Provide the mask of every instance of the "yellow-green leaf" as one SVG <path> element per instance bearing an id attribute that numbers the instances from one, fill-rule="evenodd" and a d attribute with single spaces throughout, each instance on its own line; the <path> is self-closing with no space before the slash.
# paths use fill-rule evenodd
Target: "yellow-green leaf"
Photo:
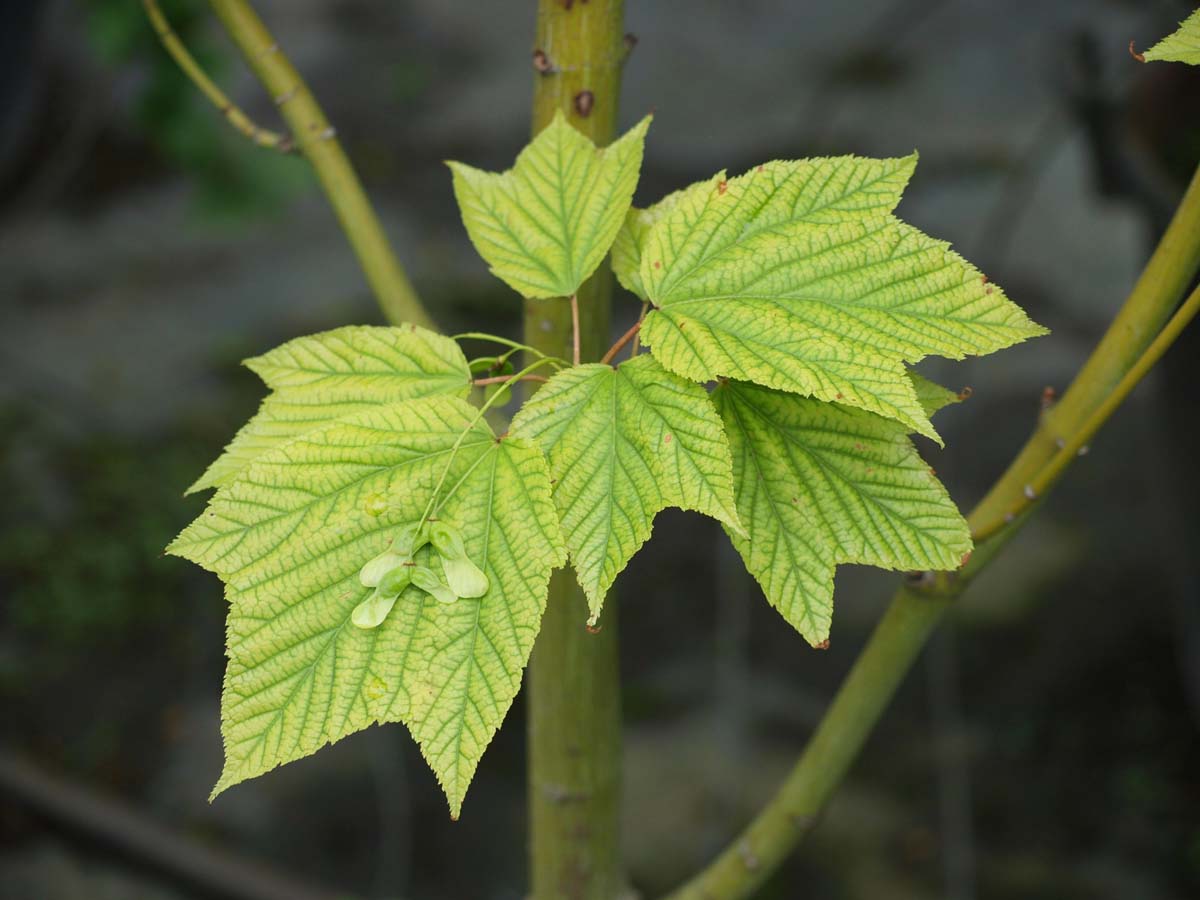
<path id="1" fill-rule="evenodd" d="M 1143 53 L 1144 61 L 1176 61 L 1200 66 L 1200 10 L 1196 10 L 1184 21 L 1177 30 Z"/>
<path id="2" fill-rule="evenodd" d="M 649 116 L 608 147 L 599 149 L 560 114 L 520 153 L 512 169 L 502 173 L 487 172 L 451 161 L 455 194 L 471 241 L 496 275 L 524 296 L 538 298 L 570 296 L 593 273 L 610 249 L 630 205 L 641 165 L 645 135 L 651 121 Z"/>
<path id="3" fill-rule="evenodd" d="M 832 612 L 834 569 L 840 563 L 863 563 L 891 569 L 956 569 L 972 546 L 968 526 L 941 484 L 916 451 L 902 424 L 873 414 L 743 382 L 730 381 L 717 387 L 713 398 L 725 424 L 732 451 L 738 511 L 747 535 L 729 535 L 771 604 L 814 646 L 828 639 Z"/>
<path id="4" fill-rule="evenodd" d="M 405 721 L 446 792 L 452 814 L 456 817 L 477 763 L 515 696 L 542 617 L 551 570 L 566 560 L 544 457 L 534 445 L 517 437 L 497 439 L 472 406 L 458 398 L 439 397 L 374 407 L 309 432 L 263 453 L 215 496 L 208 508 L 168 549 L 213 571 L 227 584 L 229 660 L 221 711 L 227 762 L 214 794 L 376 722 Z M 485 574 L 489 585 L 483 597 L 443 605 L 415 586 L 408 586 L 375 628 L 355 627 L 351 616 L 375 590 L 360 583 L 362 567 L 412 531 L 440 481 L 434 514 L 460 531 L 466 554 Z M 432 547 L 423 547 L 415 557 L 420 565 L 435 564 Z M 382 512 L 373 501 L 387 498 Z"/>
<path id="5" fill-rule="evenodd" d="M 535 440 L 546 452 L 555 482 L 553 493 L 571 558 L 595 622 L 612 582 L 650 535 L 655 514 L 669 506 L 699 511 L 719 520 L 735 531 L 741 530 L 735 506 L 729 451 L 721 424 L 704 389 L 664 370 L 651 356 L 641 355 L 616 367 L 598 364 L 575 367 L 557 374 L 528 401 L 512 422 L 512 433 Z"/>
<path id="6" fill-rule="evenodd" d="M 257 414 L 240 430 L 222 454 L 189 489 L 188 493 L 226 484 L 262 453 L 317 427 L 377 405 L 439 394 L 466 397 L 472 380 L 465 357 L 455 341 L 411 324 L 397 327 L 349 326 L 294 339 L 263 355 L 244 361 L 274 391 L 266 398 Z"/>
<path id="7" fill-rule="evenodd" d="M 891 213 L 915 165 L 915 157 L 875 161 L 853 157 L 768 163 L 732 180 L 722 174 L 673 196 L 670 208 L 642 232 L 639 283 L 656 308 L 645 320 L 641 337 L 666 368 L 699 382 L 726 376 L 856 407 L 888 417 L 937 439 L 903 366 L 931 354 L 954 358 L 991 352 L 1045 331 L 945 244 L 896 219 Z M 637 242 L 638 228 L 629 228 L 629 240 Z"/>

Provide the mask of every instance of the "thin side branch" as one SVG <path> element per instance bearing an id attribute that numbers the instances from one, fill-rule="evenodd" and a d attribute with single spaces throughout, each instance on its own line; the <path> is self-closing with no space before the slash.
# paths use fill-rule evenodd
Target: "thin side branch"
<path id="1" fill-rule="evenodd" d="M 183 72 L 234 128 L 258 146 L 291 154 L 296 148 L 292 137 L 259 126 L 224 93 L 203 70 L 171 27 L 156 0 L 143 0 L 143 5 L 150 23 L 165 49 Z"/>
<path id="2" fill-rule="evenodd" d="M 572 322 L 573 365 L 578 366 L 581 361 L 581 339 L 579 311 L 577 294 L 572 294 L 570 298 Z"/>
<path id="3" fill-rule="evenodd" d="M 336 137 L 336 133 L 309 88 L 247 0 L 210 0 L 213 9 L 246 61 L 273 98 L 295 136 L 297 144 L 313 168 L 386 318 L 393 324 L 409 323 L 432 329 L 437 327 L 422 305 L 402 266 L 396 257 L 357 176 Z"/>
<path id="4" fill-rule="evenodd" d="M 641 310 L 638 321 L 639 330 L 634 336 L 630 352 L 630 358 L 636 357 L 640 350 L 640 326 L 649 312 L 650 306 L 650 301 L 644 301 Z"/>
<path id="5" fill-rule="evenodd" d="M 545 383 L 550 380 L 546 377 L 532 374 L 515 378 L 510 375 L 504 375 L 492 376 L 474 379 L 472 383 L 475 386 L 483 386 L 508 382 L 510 383 L 519 381 L 530 382 Z"/>
<path id="6" fill-rule="evenodd" d="M 642 323 L 640 319 L 616 341 L 603 356 L 600 361 L 603 364 L 610 364 L 620 350 L 639 333 Z"/>
<path id="7" fill-rule="evenodd" d="M 207 896 L 218 896 L 238 900 L 329 900 L 346 895 L 341 891 L 319 888 L 308 878 L 299 879 L 291 874 L 269 869 L 260 863 L 228 853 L 209 843 L 200 843 L 183 834 L 174 833 L 166 824 L 87 788 L 43 772 L 25 760 L 0 749 L 0 793 L 7 807 L 24 806 L 61 827 L 67 834 L 76 835 Z"/>
<path id="8" fill-rule="evenodd" d="M 1193 292 L 1147 349 L 1099 407 L 1083 422 L 1073 436 L 1062 440 L 1058 451 L 1038 474 L 1024 489 L 1021 500 L 1002 516 L 978 527 L 971 537 L 978 543 L 992 537 L 1022 514 L 1049 490 L 1077 457 L 1084 454 L 1089 443 L 1094 436 L 1174 342 L 1200 310 L 1200 287 Z"/>

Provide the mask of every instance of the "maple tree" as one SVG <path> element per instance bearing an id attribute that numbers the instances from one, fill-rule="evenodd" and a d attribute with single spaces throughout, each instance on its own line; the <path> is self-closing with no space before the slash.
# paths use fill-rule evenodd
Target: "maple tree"
<path id="1" fill-rule="evenodd" d="M 953 358 L 989 352 L 1045 332 L 949 248 L 891 215 L 916 161 L 845 158 L 769 162 L 736 179 L 717 174 L 643 211 L 630 207 L 650 119 L 600 150 L 559 114 L 502 174 L 449 164 L 467 232 L 495 275 L 527 296 L 568 303 L 624 233 L 612 264 L 624 283 L 650 303 L 638 351 L 623 363 L 572 364 L 545 356 L 501 380 L 506 387 L 540 367 L 554 372 L 497 437 L 482 418 L 496 393 L 477 410 L 466 401 L 475 367 L 452 340 L 415 326 L 344 328 L 295 340 L 247 363 L 274 392 L 194 488 L 218 487 L 210 506 L 168 549 L 216 572 L 228 587 L 230 661 L 222 709 L 227 761 L 217 792 L 379 720 L 407 723 L 457 814 L 479 758 L 514 698 L 545 608 L 550 570 L 570 559 L 597 624 L 607 590 L 650 534 L 655 513 L 669 506 L 699 511 L 721 521 L 772 605 L 814 646 L 830 636 L 834 565 L 852 561 L 896 569 L 956 569 L 972 546 L 967 524 L 907 436 L 911 430 L 936 438 L 928 415 L 954 395 L 910 373 L 905 365 L 932 353 Z M 482 591 L 456 591 L 430 567 L 432 546 L 413 543 L 414 530 L 445 522 L 464 532 L 462 562 L 484 572 Z"/>
<path id="2" fill-rule="evenodd" d="M 603 623 L 605 597 L 668 506 L 719 520 L 768 601 L 809 645 L 825 646 L 832 626 L 834 568 L 848 562 L 917 572 L 900 590 L 787 780 L 739 838 L 672 898 L 749 897 L 800 838 L 844 772 L 932 629 L 1200 309 L 1200 290 L 1184 296 L 1200 265 L 1200 176 L 1193 184 L 1122 311 L 1080 374 L 984 500 L 965 518 L 917 451 L 912 434 L 941 442 L 930 418 L 959 397 L 911 368 L 929 355 L 955 359 L 995 352 L 1046 332 L 970 263 L 894 214 L 918 158 L 835 157 L 764 162 L 735 177 L 720 171 L 645 208 L 632 207 L 651 117 L 616 138 L 616 96 L 623 52 L 620 0 L 539 3 L 538 40 L 556 52 L 535 51 L 535 137 L 505 173 L 448 164 L 466 232 L 492 272 L 526 299 L 527 343 L 475 331 L 449 338 L 433 331 L 320 107 L 245 0 L 211 0 L 214 9 L 266 88 L 289 101 L 280 110 L 318 176 L 392 326 L 350 326 L 293 340 L 246 363 L 270 389 L 260 409 L 189 490 L 216 490 L 204 511 L 167 549 L 218 574 L 228 599 L 228 658 L 221 709 L 226 761 L 214 794 L 379 721 L 406 724 L 458 815 L 480 760 L 518 691 L 536 641 L 543 658 L 531 679 L 531 768 L 562 775 L 581 801 L 565 811 L 530 790 L 534 897 L 557 896 L 567 876 L 577 896 L 612 897 L 623 889 L 615 836 L 615 652 L 610 631 L 584 645 L 577 633 Z M 263 145 L 283 150 L 290 141 L 258 128 L 200 72 L 151 0 L 143 1 L 166 46 L 232 124 Z M 643 305 L 637 324 L 603 353 L 612 275 Z M 1199 12 L 1138 59 L 1200 62 Z M 553 728 L 587 732 L 591 745 L 560 754 Z M 535 388 L 505 427 L 498 414 L 520 382 Z M 493 354 L 467 359 L 465 340 L 491 342 Z M 580 605 L 557 571 L 569 565 L 581 591 Z"/>

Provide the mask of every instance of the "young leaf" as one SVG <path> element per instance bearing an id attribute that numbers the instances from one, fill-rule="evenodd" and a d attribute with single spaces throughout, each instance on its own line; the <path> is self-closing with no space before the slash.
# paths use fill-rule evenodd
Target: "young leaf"
<path id="1" fill-rule="evenodd" d="M 257 414 L 241 429 L 223 453 L 189 489 L 189 493 L 228 483 L 260 454 L 303 433 L 375 405 L 441 394 L 465 397 L 470 389 L 471 377 L 463 353 L 454 341 L 414 325 L 395 327 L 349 326 L 292 340 L 266 354 L 244 362 L 275 392 L 267 397 Z"/>
<path id="2" fill-rule="evenodd" d="M 1200 66 L 1200 9 L 1190 15 L 1177 30 L 1143 53 L 1144 61 L 1176 61 Z"/>
<path id="3" fill-rule="evenodd" d="M 608 253 L 631 202 L 642 161 L 644 138 L 651 119 L 647 117 L 609 147 L 599 149 L 571 125 L 561 113 L 522 151 L 512 169 L 503 173 L 485 172 L 457 162 L 450 162 L 455 194 L 471 241 L 495 274 L 524 296 L 538 298 L 572 296 Z"/>
<path id="4" fill-rule="evenodd" d="M 555 482 L 553 494 L 577 576 L 588 599 L 592 622 L 598 618 L 606 591 L 650 534 L 655 514 L 668 506 L 699 511 L 719 520 L 735 532 L 741 529 L 735 506 L 729 451 L 720 421 L 703 389 L 664 370 L 653 358 L 643 354 L 615 368 L 598 364 L 575 367 L 557 374 L 528 401 L 512 422 L 512 433 L 536 440 L 547 454 Z"/>
<path id="5" fill-rule="evenodd" d="M 954 358 L 991 352 L 1045 332 L 947 246 L 890 215 L 915 165 L 915 157 L 883 161 L 845 157 L 764 164 L 740 177 L 727 180 L 723 173 L 672 198 L 670 208 L 644 232 L 639 277 L 647 297 L 656 305 L 642 326 L 642 339 L 667 369 L 700 382 L 726 376 L 869 410 L 937 439 L 902 366 L 932 354 Z"/>
<path id="6" fill-rule="evenodd" d="M 214 497 L 207 510 L 167 549 L 217 573 L 225 583 L 229 605 L 227 669 L 222 714 L 227 763 L 214 794 L 376 722 L 405 721 L 441 782 L 455 817 L 479 759 L 514 698 L 544 610 L 550 571 L 566 561 L 544 457 L 534 445 L 518 438 L 497 439 L 466 401 L 442 396 L 371 408 L 310 432 L 264 453 Z M 436 514 L 459 524 L 465 549 L 488 577 L 486 596 L 443 606 L 414 585 L 406 588 L 376 628 L 353 628 L 351 616 L 369 593 L 358 581 L 363 564 L 390 547 L 406 525 L 419 520 L 440 480 Z M 380 493 L 390 499 L 386 514 L 366 513 L 363 502 Z M 433 550 L 425 547 L 416 560 L 425 567 L 432 561 Z"/>
<path id="7" fill-rule="evenodd" d="M 894 569 L 956 569 L 972 546 L 968 527 L 948 494 L 913 447 L 904 427 L 894 421 L 861 411 L 747 383 L 730 381 L 717 387 L 713 398 L 724 422 L 732 449 L 738 511 L 748 536 L 729 535 L 771 604 L 814 646 L 829 638 L 834 570 L 839 563 L 862 563 Z"/>

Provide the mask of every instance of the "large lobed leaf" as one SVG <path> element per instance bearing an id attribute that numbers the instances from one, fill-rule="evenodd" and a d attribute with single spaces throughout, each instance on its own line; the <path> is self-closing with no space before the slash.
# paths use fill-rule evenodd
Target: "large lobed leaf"
<path id="1" fill-rule="evenodd" d="M 903 366 L 931 354 L 954 358 L 991 352 L 1045 332 L 950 248 L 891 215 L 916 164 L 913 158 L 877 160 L 847 157 L 766 163 L 740 177 L 727 179 L 723 173 L 668 197 L 663 208 L 629 213 L 613 261 L 622 282 L 655 304 L 642 329 L 643 339 L 668 370 L 698 381 L 730 377 L 868 410 L 937 439 Z"/>
<path id="2" fill-rule="evenodd" d="M 472 379 L 463 352 L 453 340 L 413 325 L 394 327 L 349 326 L 291 340 L 268 353 L 245 361 L 245 365 L 258 375 L 272 391 L 256 414 L 237 434 L 220 456 L 189 489 L 189 493 L 229 483 L 262 453 L 317 427 L 369 408 L 408 399 L 441 394 L 466 397 Z"/>
<path id="3" fill-rule="evenodd" d="M 631 203 L 642 160 L 644 140 L 651 119 L 647 117 L 611 145 L 600 150 L 559 112 L 550 124 L 520 153 L 511 171 L 492 173 L 451 161 L 455 193 L 470 239 L 495 275 L 526 297 L 545 298 L 571 296 L 606 257 Z"/>
<path id="4" fill-rule="evenodd" d="M 893 569 L 956 569 L 972 546 L 968 527 L 950 497 L 912 445 L 903 424 L 873 414 L 743 382 L 728 381 L 713 393 L 732 448 L 738 511 L 746 536 L 730 531 L 730 537 L 771 604 L 814 646 L 828 639 L 831 619 L 834 569 L 839 563 L 862 563 Z M 930 414 L 955 396 L 922 379 L 917 386 Z"/>
<path id="5" fill-rule="evenodd" d="M 1200 66 L 1200 10 L 1196 10 L 1184 21 L 1177 30 L 1143 53 L 1144 61 L 1176 61 Z"/>
<path id="6" fill-rule="evenodd" d="M 213 795 L 375 722 L 404 721 L 442 784 L 455 817 L 480 757 L 514 698 L 541 620 L 551 569 L 566 562 L 545 461 L 537 447 L 517 437 L 497 439 L 465 400 L 442 396 L 374 407 L 306 433 L 257 457 L 171 545 L 168 552 L 193 560 L 223 578 L 229 603 L 228 665 L 221 711 L 227 762 Z M 351 612 L 370 592 L 358 582 L 359 567 L 386 548 L 402 526 L 418 520 L 440 479 L 444 483 L 435 515 L 461 529 L 468 555 L 488 576 L 490 587 L 484 597 L 443 606 L 415 587 L 408 587 L 381 626 L 366 631 L 350 625 Z"/>
<path id="7" fill-rule="evenodd" d="M 575 367 L 559 373 L 527 402 L 512 423 L 512 433 L 535 440 L 546 452 L 555 482 L 553 494 L 577 577 L 588 599 L 593 623 L 599 617 L 604 597 L 614 580 L 650 535 L 655 514 L 669 506 L 699 511 L 719 520 L 735 533 L 742 532 L 735 506 L 729 450 L 721 424 L 704 389 L 666 371 L 654 358 L 643 354 L 616 367 L 598 364 Z"/>

